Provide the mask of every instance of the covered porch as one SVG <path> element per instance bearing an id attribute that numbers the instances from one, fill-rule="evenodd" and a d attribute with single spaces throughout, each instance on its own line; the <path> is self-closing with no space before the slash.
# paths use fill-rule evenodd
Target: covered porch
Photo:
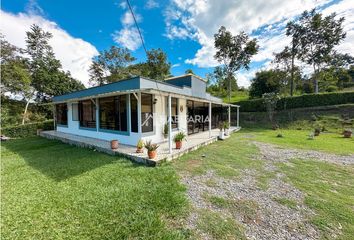
<path id="1" fill-rule="evenodd" d="M 218 129 L 214 129 L 194 134 L 187 137 L 187 141 L 183 142 L 183 146 L 182 149 L 176 149 L 168 140 L 161 143 L 157 151 L 158 153 L 156 159 L 148 159 L 146 150 L 142 153 L 136 153 L 136 147 L 133 146 L 120 144 L 118 149 L 110 149 L 110 141 L 88 137 L 56 131 L 44 131 L 40 133 L 41 136 L 50 139 L 55 139 L 69 144 L 92 149 L 112 155 L 121 155 L 135 162 L 145 164 L 151 166 L 155 166 L 165 161 L 168 161 L 179 157 L 188 152 L 199 148 L 199 147 L 207 145 L 218 140 L 219 130 Z M 230 133 L 238 131 L 241 127 L 230 127 Z"/>

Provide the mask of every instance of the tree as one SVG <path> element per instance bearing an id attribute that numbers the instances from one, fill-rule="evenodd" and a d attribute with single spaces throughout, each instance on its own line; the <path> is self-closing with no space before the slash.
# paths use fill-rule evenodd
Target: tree
<path id="1" fill-rule="evenodd" d="M 94 58 L 89 70 L 90 76 L 90 80 L 91 84 L 96 85 L 101 85 L 125 79 L 131 76 L 128 70 L 128 66 L 130 66 L 136 59 L 131 55 L 130 51 L 126 48 L 122 48 L 114 46 L 111 46 L 109 50 L 105 50 L 100 52 L 99 56 Z"/>
<path id="2" fill-rule="evenodd" d="M 167 56 L 168 55 L 164 52 L 159 48 L 160 49 L 153 49 L 148 51 L 147 54 L 147 59 L 146 64 L 148 68 L 148 77 L 152 79 L 160 80 L 164 80 L 166 78 L 170 75 L 170 71 L 171 65 L 168 61 Z"/>
<path id="3" fill-rule="evenodd" d="M 229 98 L 229 102 L 231 102 L 231 84 L 234 74 L 242 68 L 248 70 L 251 59 L 251 57 L 257 53 L 259 47 L 256 39 L 249 40 L 249 36 L 244 32 L 240 32 L 238 35 L 234 36 L 223 26 L 221 26 L 217 34 L 214 35 L 214 45 L 217 50 L 214 57 L 219 63 L 223 64 L 226 74 L 226 78 L 228 82 Z"/>
<path id="4" fill-rule="evenodd" d="M 55 95 L 61 95 L 70 92 L 83 89 L 84 85 L 80 82 L 72 78 L 69 72 L 65 72 L 61 69 L 62 67 L 60 61 L 56 59 L 52 48 L 49 44 L 49 41 L 52 37 L 52 33 L 46 32 L 37 25 L 32 25 L 29 31 L 26 32 L 26 52 L 29 56 L 29 69 L 32 80 L 31 86 L 36 90 L 37 97 L 37 101 L 42 101 L 46 102 L 51 97 Z"/>
<path id="5" fill-rule="evenodd" d="M 218 67 L 215 67 L 213 72 L 207 75 L 207 77 L 209 84 L 209 90 L 213 89 L 213 93 L 218 95 L 221 96 L 226 96 L 227 92 L 229 88 L 229 79 L 226 77 L 228 76 L 225 68 L 221 66 L 216 66 Z M 231 77 L 231 91 L 235 91 L 238 89 L 237 82 L 233 74 Z"/>
<path id="6" fill-rule="evenodd" d="M 282 87 L 282 80 L 286 75 L 287 74 L 283 71 L 277 70 L 267 70 L 263 71 L 257 72 L 255 78 L 251 80 L 251 84 L 249 94 L 251 98 L 258 98 L 262 97 L 265 93 L 269 93 L 274 92 L 278 93 L 281 91 Z"/>
<path id="7" fill-rule="evenodd" d="M 26 103 L 25 106 L 22 117 L 22 124 L 24 124 L 27 115 L 28 107 L 30 102 L 33 98 L 35 94 L 35 90 L 32 86 L 32 79 L 29 70 L 28 60 L 22 57 L 23 50 L 12 45 L 5 40 L 3 36 L 1 36 L 1 48 L 2 52 L 1 61 L 1 75 L 2 79 L 1 84 L 1 96 L 5 92 L 9 92 L 15 95 L 21 96 Z"/>
<path id="8" fill-rule="evenodd" d="M 192 69 L 187 69 L 185 72 L 185 74 L 194 74 L 194 73 Z"/>
<path id="9" fill-rule="evenodd" d="M 319 13 L 314 9 L 310 11 L 304 11 L 301 16 L 297 21 L 289 23 L 290 29 L 296 29 L 298 40 L 299 38 L 299 45 L 297 45 L 296 49 L 301 60 L 302 60 L 313 67 L 313 76 L 315 89 L 315 93 L 319 93 L 318 82 L 318 73 L 331 61 L 334 51 L 334 47 L 340 44 L 340 42 L 346 37 L 346 33 L 343 30 L 344 17 L 337 19 L 336 12 L 324 17 L 321 13 Z"/>

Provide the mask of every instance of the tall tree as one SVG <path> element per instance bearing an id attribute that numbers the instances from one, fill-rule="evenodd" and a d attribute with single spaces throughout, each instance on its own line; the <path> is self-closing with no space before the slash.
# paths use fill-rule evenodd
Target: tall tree
<path id="1" fill-rule="evenodd" d="M 221 26 L 217 34 L 214 35 L 214 45 L 217 51 L 214 57 L 218 62 L 222 64 L 225 69 L 226 74 L 226 78 L 228 81 L 229 98 L 229 102 L 231 102 L 231 84 L 234 74 L 242 68 L 248 70 L 251 59 L 251 57 L 257 53 L 259 47 L 255 38 L 250 40 L 248 35 L 244 32 L 240 32 L 238 35 L 234 36 L 223 26 Z"/>
<path id="2" fill-rule="evenodd" d="M 193 70 L 191 69 L 187 69 L 186 71 L 185 69 L 185 74 L 194 74 Z"/>
<path id="3" fill-rule="evenodd" d="M 35 89 L 37 94 L 37 101 L 48 101 L 49 98 L 55 95 L 59 95 L 78 90 L 83 89 L 84 85 L 80 82 L 72 78 L 69 72 L 65 72 L 61 69 L 62 67 L 60 61 L 56 59 L 52 48 L 48 42 L 52 38 L 52 34 L 43 30 L 37 25 L 32 25 L 29 31 L 26 32 L 26 52 L 29 56 L 29 68 L 32 79 L 32 85 Z"/>
<path id="4" fill-rule="evenodd" d="M 164 80 L 166 78 L 170 76 L 170 72 L 171 64 L 168 62 L 167 55 L 164 51 L 159 48 L 157 49 L 153 49 L 148 51 L 147 54 L 147 59 L 146 64 L 148 68 L 148 77 L 152 79 L 160 80 Z"/>
<path id="5" fill-rule="evenodd" d="M 101 85 L 121 80 L 130 77 L 130 72 L 129 74 L 128 68 L 136 59 L 133 57 L 128 49 L 114 46 L 111 46 L 109 50 L 105 50 L 100 53 L 96 58 L 94 58 L 89 70 L 90 74 L 90 82 L 94 85 Z"/>
<path id="6" fill-rule="evenodd" d="M 304 11 L 298 20 L 290 23 L 288 25 L 290 29 L 296 29 L 299 40 L 299 45 L 295 48 L 298 52 L 300 59 L 313 67 L 313 77 L 315 89 L 315 93 L 319 93 L 318 80 L 318 73 L 330 62 L 333 55 L 335 46 L 339 45 L 342 40 L 346 37 L 346 33 L 343 30 L 344 17 L 337 19 L 337 15 L 335 12 L 325 17 L 314 9 L 310 11 Z"/>
<path id="7" fill-rule="evenodd" d="M 35 94 L 35 90 L 32 86 L 32 80 L 29 69 L 28 61 L 22 56 L 23 50 L 12 45 L 6 41 L 1 34 L 1 46 L 2 54 L 0 59 L 1 63 L 1 94 L 2 96 L 5 92 L 9 92 L 13 94 L 21 97 L 26 102 L 22 117 L 22 124 L 24 124 L 27 116 L 28 107 L 30 102 L 33 98 Z"/>
<path id="8" fill-rule="evenodd" d="M 296 50 L 293 49 L 287 46 L 286 46 L 283 51 L 280 52 L 275 54 L 275 57 L 273 61 L 271 61 L 275 64 L 277 72 L 283 72 L 284 79 L 280 79 L 278 80 L 282 82 L 283 89 L 283 93 L 286 93 L 286 88 L 290 89 L 289 94 L 290 92 L 290 96 L 293 96 L 294 92 L 294 90 L 301 79 L 301 72 L 299 67 L 295 66 Z"/>

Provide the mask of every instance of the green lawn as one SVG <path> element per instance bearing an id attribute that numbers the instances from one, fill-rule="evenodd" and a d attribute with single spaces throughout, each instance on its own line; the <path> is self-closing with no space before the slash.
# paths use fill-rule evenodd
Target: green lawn
<path id="1" fill-rule="evenodd" d="M 242 130 L 246 139 L 249 139 L 250 136 L 254 137 L 253 140 L 275 144 L 280 145 L 285 147 L 302 149 L 315 150 L 345 155 L 354 154 L 354 138 L 345 138 L 337 132 L 325 132 L 320 134 L 320 136 L 314 138 L 314 140 L 309 140 L 308 137 L 312 130 L 296 130 L 290 129 L 270 130 L 262 128 L 248 128 Z M 280 132 L 283 137 L 276 137 Z"/>
<path id="2" fill-rule="evenodd" d="M 35 137 L 3 143 L 1 148 L 2 160 L 2 176 L 1 197 L 2 217 L 1 221 L 2 239 L 137 239 L 185 239 L 189 233 L 180 228 L 179 224 L 185 213 L 188 205 L 184 194 L 185 189 L 179 182 L 174 170 L 169 164 L 158 168 L 151 168 L 134 164 L 127 160 L 95 152 L 91 150 L 78 148 L 54 141 Z"/>
<path id="3" fill-rule="evenodd" d="M 288 176 L 289 181 L 306 194 L 305 203 L 315 211 L 316 215 L 311 220 L 322 232 L 324 239 L 334 239 L 334 237 L 339 235 L 338 239 L 353 239 L 354 233 L 354 166 L 343 166 L 315 161 L 292 160 L 292 165 L 286 164 L 280 164 L 281 171 Z"/>
<path id="4" fill-rule="evenodd" d="M 273 143 L 289 147 L 321 150 L 335 153 L 348 154 L 354 152 L 353 139 L 344 139 L 335 134 L 323 134 L 314 140 L 307 140 L 308 131 L 282 130 L 284 138 L 276 138 L 277 131 L 257 129 L 240 131 L 225 141 L 220 141 L 187 154 L 172 163 L 153 168 L 135 164 L 122 158 L 110 156 L 90 150 L 71 146 L 55 141 L 35 137 L 2 143 L 1 150 L 2 159 L 1 164 L 1 202 L 2 214 L 1 223 L 3 239 L 182 239 L 193 238 L 197 235 L 185 229 L 183 223 L 190 209 L 185 193 L 185 188 L 179 181 L 177 173 L 187 172 L 193 175 L 203 174 L 212 169 L 218 176 L 228 179 L 239 179 L 244 176 L 240 174 L 243 169 L 254 169 L 258 174 L 259 187 L 266 188 L 268 180 L 275 177 L 264 171 L 264 162 L 254 159 L 259 152 L 251 142 L 255 140 Z M 331 239 L 331 234 L 341 232 L 340 239 L 349 239 L 354 233 L 354 166 L 344 166 L 307 160 L 295 160 L 290 164 L 278 164 L 279 171 L 286 175 L 288 180 L 306 195 L 305 203 L 317 213 L 311 221 L 322 230 L 324 238 Z M 196 226 L 216 239 L 244 238 L 243 229 L 236 221 L 211 212 L 203 212 Z M 204 196 L 212 203 L 228 209 L 252 216 L 252 207 L 258 207 L 251 203 L 231 202 L 226 199 Z M 293 208 L 294 203 L 281 198 L 273 200 Z M 209 186 L 216 186 L 212 178 L 205 183 Z"/>

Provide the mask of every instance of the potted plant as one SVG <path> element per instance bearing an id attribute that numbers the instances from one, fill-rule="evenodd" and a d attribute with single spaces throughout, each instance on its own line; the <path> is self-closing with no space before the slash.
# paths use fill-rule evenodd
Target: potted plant
<path id="1" fill-rule="evenodd" d="M 143 153 L 144 143 L 142 139 L 140 139 L 137 144 L 137 148 L 136 153 Z"/>
<path id="2" fill-rule="evenodd" d="M 352 130 L 350 129 L 345 129 L 343 132 L 344 137 L 347 138 L 351 138 L 352 132 Z"/>
<path id="3" fill-rule="evenodd" d="M 220 129 L 219 135 L 219 139 L 224 139 L 225 138 L 224 135 L 224 125 L 222 121 L 220 124 L 219 122 L 219 131 Z"/>
<path id="4" fill-rule="evenodd" d="M 186 138 L 186 134 L 184 132 L 181 132 L 177 133 L 174 137 L 174 141 L 176 144 L 176 149 L 181 149 L 182 147 L 182 141 Z"/>
<path id="5" fill-rule="evenodd" d="M 165 140 L 167 137 L 168 139 L 169 129 L 168 124 L 166 123 L 165 122 L 163 132 Z"/>
<path id="6" fill-rule="evenodd" d="M 314 136 L 319 136 L 321 131 L 320 127 L 316 127 L 314 130 Z"/>
<path id="7" fill-rule="evenodd" d="M 152 140 L 148 141 L 146 141 L 144 145 L 148 152 L 148 155 L 149 159 L 153 159 L 156 158 L 157 153 L 156 151 L 159 146 L 160 145 L 154 144 L 150 141 Z"/>
<path id="8" fill-rule="evenodd" d="M 227 121 L 225 121 L 223 125 L 224 131 L 226 136 L 230 135 L 229 134 L 230 123 Z"/>
<path id="9" fill-rule="evenodd" d="M 119 146 L 119 141 L 117 140 L 112 140 L 110 141 L 111 147 L 111 149 L 117 149 Z"/>

